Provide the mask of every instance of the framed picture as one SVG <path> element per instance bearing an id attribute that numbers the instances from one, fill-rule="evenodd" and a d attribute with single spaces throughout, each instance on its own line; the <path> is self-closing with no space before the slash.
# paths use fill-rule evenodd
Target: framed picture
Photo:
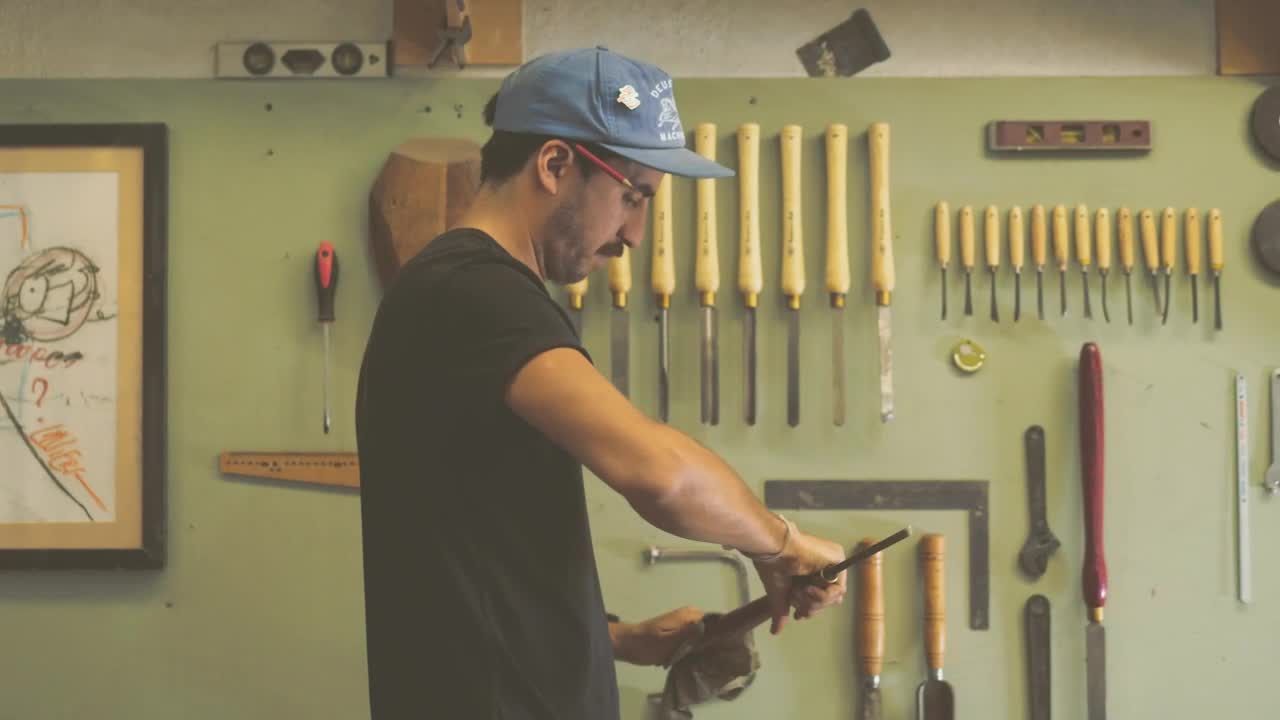
<path id="1" fill-rule="evenodd" d="M 70 125 L 0 125 L 0 569 L 159 568 L 165 561 L 166 270 L 167 266 L 168 132 L 163 124 L 76 124 Z"/>

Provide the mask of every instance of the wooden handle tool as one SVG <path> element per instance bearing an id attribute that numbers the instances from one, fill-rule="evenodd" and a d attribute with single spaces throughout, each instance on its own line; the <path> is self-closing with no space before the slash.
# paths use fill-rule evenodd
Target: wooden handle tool
<path id="1" fill-rule="evenodd" d="M 969 205 L 961 206 L 959 213 L 961 265 L 965 273 L 965 303 L 964 312 L 966 316 L 972 316 L 971 280 L 972 270 L 976 262 L 975 232 L 975 223 L 973 210 Z"/>
<path id="2" fill-rule="evenodd" d="M 1024 262 L 1025 244 L 1025 232 L 1022 209 L 1017 206 L 1010 208 L 1008 219 L 1009 227 L 1010 262 L 1014 271 L 1015 285 L 1015 297 L 1014 322 L 1020 321 L 1021 299 L 1021 273 Z"/>
<path id="3" fill-rule="evenodd" d="M 1224 264 L 1222 232 L 1222 216 L 1219 209 L 1214 208 L 1209 211 L 1208 222 L 1209 262 L 1214 278 L 1215 310 L 1215 328 L 1220 331 L 1223 326 L 1221 309 L 1220 288 L 1220 279 Z"/>
<path id="4" fill-rule="evenodd" d="M 1104 492 L 1105 442 L 1103 381 L 1100 352 L 1096 344 L 1087 342 L 1081 349 L 1079 361 L 1079 433 L 1081 445 L 1082 485 L 1084 500 L 1085 539 L 1082 585 L 1084 603 L 1089 611 L 1089 622 L 1086 629 L 1086 654 L 1089 718 L 1105 718 L 1105 636 L 1102 624 L 1107 592 L 1107 572 L 1104 548 Z"/>
<path id="5" fill-rule="evenodd" d="M 984 239 L 986 263 L 990 273 L 991 285 L 991 296 L 990 315 L 993 322 L 999 322 L 999 316 L 997 300 L 997 271 L 1000 264 L 1000 230 L 998 209 L 993 205 L 988 205 L 984 213 Z"/>
<path id="6" fill-rule="evenodd" d="M 1089 267 L 1092 260 L 1092 244 L 1090 228 L 1090 219 L 1087 206 L 1083 204 L 1078 204 L 1075 210 L 1075 232 L 1077 259 L 1081 267 L 1084 305 L 1084 318 L 1092 318 L 1088 279 Z"/>
<path id="7" fill-rule="evenodd" d="M 889 159 L 890 139 L 890 126 L 883 121 L 870 124 L 868 131 L 868 142 L 870 173 L 871 252 L 871 278 L 876 300 L 880 366 L 880 415 L 882 422 L 888 422 L 894 418 L 894 399 L 892 381 L 893 356 L 892 352 L 890 303 L 895 284 L 895 279 L 891 221 Z"/>
<path id="8" fill-rule="evenodd" d="M 1128 321 L 1129 326 L 1133 324 L 1131 276 L 1135 263 L 1135 250 L 1131 209 L 1122 206 L 1117 212 L 1117 236 L 1119 247 L 1119 254 L 1126 285 L 1126 301 Z"/>
<path id="9" fill-rule="evenodd" d="M 1044 268 L 1047 262 L 1047 221 L 1045 209 L 1043 205 L 1038 204 L 1032 207 L 1031 220 L 1031 235 L 1033 262 L 1036 266 L 1037 278 L 1037 312 L 1039 320 L 1044 320 L 1043 275 Z"/>
<path id="10" fill-rule="evenodd" d="M 846 195 L 848 128 L 845 124 L 831 123 L 826 130 L 827 203 L 826 284 L 832 310 L 832 373 L 833 421 L 834 426 L 843 426 L 845 419 L 844 322 L 843 311 L 850 286 L 850 274 L 848 246 Z"/>
<path id="11" fill-rule="evenodd" d="M 1175 259 L 1177 243 L 1177 213 L 1172 207 L 1168 207 L 1163 210 L 1161 218 L 1161 261 L 1165 276 L 1165 291 L 1164 304 L 1162 312 L 1162 324 L 1167 324 L 1168 314 L 1170 303 L 1172 272 L 1176 261 Z"/>
<path id="12" fill-rule="evenodd" d="M 763 287 L 763 275 L 760 248 L 758 164 L 760 129 L 757 123 L 744 123 L 737 131 L 739 204 L 738 286 L 744 301 L 744 420 L 749 425 L 755 425 L 757 412 L 757 337 L 756 333 L 758 300 Z"/>
<path id="13" fill-rule="evenodd" d="M 1145 264 L 1149 272 L 1151 281 L 1156 313 L 1160 313 L 1162 309 L 1159 294 L 1158 274 L 1160 261 L 1159 257 L 1159 240 L 1153 211 L 1144 208 L 1139 215 L 1139 223 Z"/>
<path id="14" fill-rule="evenodd" d="M 1065 282 L 1069 260 L 1069 241 L 1066 209 L 1064 205 L 1059 204 L 1052 209 L 1053 250 L 1059 271 L 1059 280 L 1061 315 L 1066 317 L 1067 309 Z"/>
<path id="15" fill-rule="evenodd" d="M 1100 275 L 1101 295 L 1104 320 L 1109 323 L 1110 319 L 1107 298 L 1107 276 L 1111 266 L 1112 245 L 1110 211 L 1106 208 L 1099 208 L 1095 214 L 1095 227 L 1094 238 L 1096 246 L 1096 257 L 1098 270 Z"/>
<path id="16" fill-rule="evenodd" d="M 861 563 L 859 567 L 858 598 L 858 661 L 865 683 L 862 700 L 864 704 L 863 717 L 879 717 L 879 688 L 885 645 L 885 609 L 883 591 L 883 553 L 877 553 Z M 872 538 L 863 539 L 863 546 L 869 546 L 876 541 Z"/>
<path id="17" fill-rule="evenodd" d="M 669 418 L 669 399 L 670 389 L 669 316 L 670 300 L 675 290 L 673 221 L 671 216 L 672 200 L 672 178 L 670 174 L 664 174 L 656 190 L 653 202 L 654 225 L 652 250 L 651 282 L 658 313 L 658 394 L 659 418 L 666 423 Z"/>
<path id="18" fill-rule="evenodd" d="M 1201 268 L 1201 248 L 1202 238 L 1198 208 L 1191 207 L 1185 210 L 1185 245 L 1187 268 L 1191 283 L 1192 297 L 1193 323 L 1198 323 L 1198 278 Z"/>
<path id="19" fill-rule="evenodd" d="M 781 288 L 788 302 L 787 383 L 787 422 L 793 428 L 799 424 L 800 323 L 799 316 L 801 298 L 805 288 L 804 247 L 801 202 L 801 149 L 802 129 L 800 125 L 790 124 L 783 127 L 780 134 L 782 185 L 782 213 L 783 217 L 782 238 Z"/>
<path id="20" fill-rule="evenodd" d="M 945 321 L 947 314 L 947 271 L 951 258 L 952 249 L 951 228 L 951 220 L 949 206 L 946 201 L 939 201 L 935 207 L 935 217 L 934 228 L 936 251 L 941 273 L 941 318 Z"/>
<path id="21" fill-rule="evenodd" d="M 924 630 L 926 659 L 929 675 L 917 690 L 918 718 L 954 718 L 954 694 L 952 688 L 944 679 L 943 667 L 946 644 L 945 615 L 945 579 L 944 562 L 945 546 L 944 537 L 939 534 L 926 534 L 921 538 L 920 549 L 924 588 Z"/>

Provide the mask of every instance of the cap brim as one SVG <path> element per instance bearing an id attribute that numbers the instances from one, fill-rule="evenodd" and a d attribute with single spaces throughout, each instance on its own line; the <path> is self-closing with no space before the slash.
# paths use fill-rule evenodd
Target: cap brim
<path id="1" fill-rule="evenodd" d="M 656 170 L 679 176 L 693 178 L 720 178 L 734 176 L 734 171 L 702 156 L 686 148 L 637 148 L 605 143 L 598 143 L 603 147 L 623 157 Z"/>

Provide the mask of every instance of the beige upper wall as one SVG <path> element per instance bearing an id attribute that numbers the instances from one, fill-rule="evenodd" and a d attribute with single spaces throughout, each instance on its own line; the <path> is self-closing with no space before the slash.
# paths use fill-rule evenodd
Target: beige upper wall
<path id="1" fill-rule="evenodd" d="M 894 54 L 891 60 L 865 71 L 868 76 L 1081 75 L 1196 75 L 1216 72 L 1213 0 L 868 0 L 864 2 L 747 0 L 649 0 L 643 3 L 570 0 L 524 0 L 526 56 L 565 47 L 599 44 L 655 61 L 676 76 L 803 76 L 794 49 L 846 18 L 856 7 L 868 8 Z M 391 32 L 391 0 L 292 0 L 287 3 L 253 0 L 0 0 L 0 78 L 211 77 L 215 43 L 230 40 L 386 40 Z M 473 74 L 495 74 L 503 70 L 476 68 Z"/>

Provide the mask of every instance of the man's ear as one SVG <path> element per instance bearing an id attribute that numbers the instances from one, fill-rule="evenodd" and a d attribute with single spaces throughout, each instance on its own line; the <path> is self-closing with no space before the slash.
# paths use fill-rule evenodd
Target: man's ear
<path id="1" fill-rule="evenodd" d="M 540 147 L 536 160 L 536 169 L 539 185 L 552 195 L 556 195 L 569 171 L 573 159 L 571 148 L 561 140 L 550 140 Z"/>

